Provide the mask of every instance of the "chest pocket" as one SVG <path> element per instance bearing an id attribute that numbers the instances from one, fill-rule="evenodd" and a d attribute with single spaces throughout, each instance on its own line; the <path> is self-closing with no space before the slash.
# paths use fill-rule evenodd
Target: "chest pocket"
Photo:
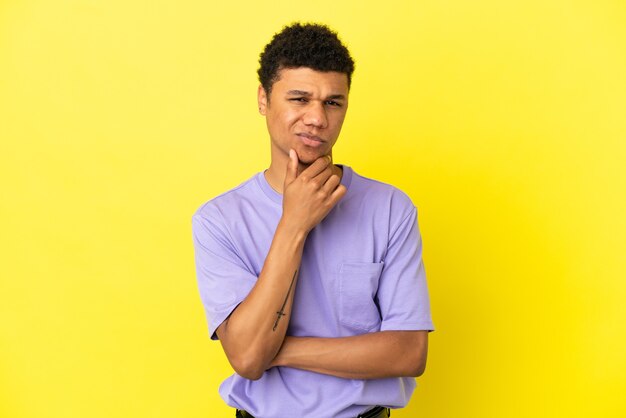
<path id="1" fill-rule="evenodd" d="M 340 295 L 340 322 L 347 327 L 354 329 L 368 331 L 373 329 L 379 326 L 381 321 L 379 310 L 375 302 L 375 296 L 377 292 L 379 280 L 383 267 L 383 263 L 360 262 L 341 263 L 339 275 Z"/>

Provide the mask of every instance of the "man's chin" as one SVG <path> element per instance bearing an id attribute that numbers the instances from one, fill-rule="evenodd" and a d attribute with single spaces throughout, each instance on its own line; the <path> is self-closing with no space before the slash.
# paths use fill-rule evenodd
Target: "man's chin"
<path id="1" fill-rule="evenodd" d="M 307 168 L 305 167 L 307 167 L 311 165 L 316 159 L 301 159 L 299 158 L 298 160 L 299 166 Z"/>
<path id="2" fill-rule="evenodd" d="M 324 154 L 305 152 L 301 152 L 303 151 L 296 150 L 296 152 L 298 156 L 299 165 L 306 167 L 308 167 L 309 166 L 319 158 L 323 156 Z"/>

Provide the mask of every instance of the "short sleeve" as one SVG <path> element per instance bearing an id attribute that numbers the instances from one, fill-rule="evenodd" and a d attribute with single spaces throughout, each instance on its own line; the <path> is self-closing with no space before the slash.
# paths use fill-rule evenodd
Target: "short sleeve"
<path id="1" fill-rule="evenodd" d="M 226 229 L 217 214 L 210 216 L 206 213 L 195 213 L 192 218 L 192 228 L 195 253 L 195 264 L 199 291 L 207 319 L 210 337 L 214 340 L 219 339 L 215 333 L 218 327 L 245 298 L 250 292 L 257 280 L 257 276 L 250 271 L 238 255 Z"/>
<path id="2" fill-rule="evenodd" d="M 422 255 L 422 241 L 417 222 L 417 209 L 413 207 L 391 234 L 386 254 L 384 258 L 384 266 L 381 274 L 377 296 L 377 300 L 382 317 L 381 331 L 390 330 L 424 330 L 433 331 L 434 327 L 431 319 L 430 304 Z"/>

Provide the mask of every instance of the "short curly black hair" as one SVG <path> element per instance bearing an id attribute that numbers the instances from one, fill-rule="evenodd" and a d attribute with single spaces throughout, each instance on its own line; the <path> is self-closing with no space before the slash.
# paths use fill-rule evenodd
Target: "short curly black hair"
<path id="1" fill-rule="evenodd" d="M 269 97 L 273 85 L 279 78 L 279 70 L 286 68 L 306 67 L 323 72 L 333 71 L 347 74 L 348 87 L 350 87 L 352 74 L 356 66 L 347 48 L 339 39 L 336 32 L 325 25 L 312 23 L 302 24 L 297 22 L 283 28 L 281 32 L 275 34 L 271 41 L 266 45 L 259 59 L 260 66 L 257 72 L 261 84 Z"/>

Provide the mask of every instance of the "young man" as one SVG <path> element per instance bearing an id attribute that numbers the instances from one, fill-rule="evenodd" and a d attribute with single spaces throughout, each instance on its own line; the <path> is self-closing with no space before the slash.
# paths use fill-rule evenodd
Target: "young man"
<path id="1" fill-rule="evenodd" d="M 423 264 L 416 209 L 407 196 L 394 187 L 362 177 L 347 166 L 332 164 L 332 150 L 345 118 L 354 63 L 347 49 L 327 26 L 294 24 L 277 33 L 260 56 L 258 108 L 266 120 L 271 143 L 271 162 L 269 168 L 200 207 L 192 218 L 199 289 L 207 316 L 211 338 L 220 340 L 226 355 L 236 373 L 221 384 L 220 393 L 227 404 L 237 409 L 236 416 L 264 418 L 349 417 L 389 417 L 389 408 L 405 407 L 415 387 L 414 377 L 422 375 L 426 363 L 428 331 L 433 330 Z"/>

